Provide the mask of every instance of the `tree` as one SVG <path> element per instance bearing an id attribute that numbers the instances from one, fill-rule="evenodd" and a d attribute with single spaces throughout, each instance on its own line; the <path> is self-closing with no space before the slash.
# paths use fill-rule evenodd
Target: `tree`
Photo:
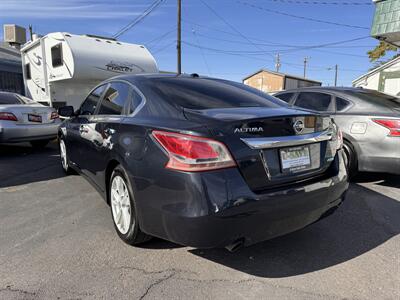
<path id="1" fill-rule="evenodd" d="M 373 62 L 379 59 L 380 58 L 385 56 L 387 51 L 397 51 L 398 48 L 394 46 L 383 41 L 380 41 L 379 45 L 378 45 L 372 50 L 367 52 L 371 62 Z"/>

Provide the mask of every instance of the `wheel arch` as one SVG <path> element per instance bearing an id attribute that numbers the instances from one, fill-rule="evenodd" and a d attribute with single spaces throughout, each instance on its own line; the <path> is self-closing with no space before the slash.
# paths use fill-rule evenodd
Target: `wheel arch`
<path id="1" fill-rule="evenodd" d="M 113 159 L 111 160 L 110 160 L 106 168 L 105 175 L 105 185 L 106 191 L 105 189 L 106 195 L 106 200 L 107 204 L 110 204 L 109 193 L 110 178 L 114 169 L 121 164 L 118 160 L 114 159 Z"/>

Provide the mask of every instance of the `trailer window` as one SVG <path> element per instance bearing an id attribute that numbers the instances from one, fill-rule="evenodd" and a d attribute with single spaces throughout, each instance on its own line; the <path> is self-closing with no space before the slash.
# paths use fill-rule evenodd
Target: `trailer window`
<path id="1" fill-rule="evenodd" d="M 62 66 L 63 65 L 62 50 L 62 45 L 61 43 L 56 45 L 51 48 L 52 64 L 53 68 L 54 67 Z"/>
<path id="2" fill-rule="evenodd" d="M 30 80 L 31 78 L 31 71 L 30 64 L 28 63 L 26 64 L 25 65 L 25 75 L 27 80 Z"/>

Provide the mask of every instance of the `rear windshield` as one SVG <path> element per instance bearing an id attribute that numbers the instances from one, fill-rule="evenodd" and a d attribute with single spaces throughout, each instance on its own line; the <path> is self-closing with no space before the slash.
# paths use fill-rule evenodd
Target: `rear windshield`
<path id="1" fill-rule="evenodd" d="M 0 104 L 8 105 L 11 104 L 20 104 L 22 103 L 14 94 L 10 93 L 0 93 Z"/>
<path id="2" fill-rule="evenodd" d="M 35 101 L 31 99 L 24 96 L 19 95 L 17 96 L 22 103 L 29 104 L 35 103 Z"/>
<path id="3" fill-rule="evenodd" d="M 383 105 L 389 108 L 400 108 L 400 99 L 377 91 L 369 90 L 362 90 L 358 91 L 350 91 L 346 93 L 348 94 L 355 97 L 367 102 L 370 104 L 375 105 Z"/>
<path id="4" fill-rule="evenodd" d="M 158 92 L 161 97 L 184 108 L 201 110 L 205 109 L 222 108 L 247 107 L 264 107 L 275 108 L 283 106 L 287 106 L 287 104 L 280 100 L 255 89 L 242 84 L 229 81 L 200 78 L 159 78 L 152 81 L 153 86 L 152 90 Z"/>

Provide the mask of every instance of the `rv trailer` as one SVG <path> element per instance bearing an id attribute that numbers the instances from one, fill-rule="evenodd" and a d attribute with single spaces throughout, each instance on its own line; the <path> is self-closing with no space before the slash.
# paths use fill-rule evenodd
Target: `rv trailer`
<path id="1" fill-rule="evenodd" d="M 114 39 L 90 35 L 76 35 L 68 33 L 56 32 L 35 39 L 25 44 L 21 50 L 22 58 L 25 93 L 37 102 L 57 108 L 66 105 L 72 105 L 76 110 L 80 105 L 86 96 L 95 85 L 104 80 L 120 74 L 154 73 L 159 71 L 154 58 L 145 46 L 120 42 Z"/>

